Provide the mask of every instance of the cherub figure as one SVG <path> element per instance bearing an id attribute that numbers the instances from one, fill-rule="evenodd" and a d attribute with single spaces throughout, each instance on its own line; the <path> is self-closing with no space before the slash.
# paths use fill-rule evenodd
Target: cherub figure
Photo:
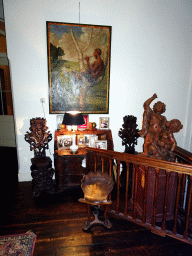
<path id="1" fill-rule="evenodd" d="M 147 133 L 149 128 L 151 125 L 150 123 L 153 118 L 153 122 L 154 124 L 155 120 L 159 120 L 162 124 L 163 125 L 165 125 L 166 121 L 166 118 L 161 115 L 165 112 L 166 108 L 165 104 L 159 101 L 158 102 L 154 104 L 153 109 L 150 108 L 150 104 L 157 98 L 157 95 L 156 94 L 152 94 L 154 95 L 146 101 L 145 102 L 143 106 L 144 108 L 143 120 L 142 129 L 140 132 L 138 132 L 141 137 L 145 137 Z"/>
<path id="2" fill-rule="evenodd" d="M 160 120 L 156 119 L 152 119 L 149 126 L 148 131 L 145 137 L 145 141 L 143 147 L 143 154 L 147 156 L 155 156 L 155 157 L 160 159 L 161 157 L 161 155 L 159 149 L 158 140 L 159 142 L 160 135 L 163 129 Z"/>
<path id="3" fill-rule="evenodd" d="M 174 119 L 166 123 L 166 129 L 162 132 L 160 136 L 160 140 L 158 142 L 159 146 L 160 146 L 163 157 L 165 159 L 169 161 L 174 161 L 175 158 L 173 153 L 177 145 L 176 141 L 173 134 L 178 132 L 184 127 L 178 119 Z"/>
<path id="4" fill-rule="evenodd" d="M 158 146 L 159 137 L 162 131 L 165 127 L 167 121 L 166 117 L 162 115 L 165 111 L 166 107 L 165 104 L 159 101 L 158 102 L 154 104 L 153 109 L 150 108 L 150 106 L 151 102 L 157 98 L 157 94 L 153 94 L 153 96 L 146 101 L 145 102 L 143 106 L 144 108 L 143 120 L 142 129 L 140 132 L 138 132 L 140 136 L 145 138 L 143 149 L 144 149 L 143 154 L 147 156 L 156 156 L 156 158 L 160 158 L 160 154 Z"/>
<path id="5" fill-rule="evenodd" d="M 141 137 L 144 137 L 143 153 L 144 155 L 154 157 L 158 159 L 166 160 L 170 161 L 174 161 L 174 151 L 177 144 L 173 135 L 173 133 L 179 132 L 183 127 L 180 121 L 176 119 L 174 119 L 168 122 L 165 116 L 161 115 L 165 112 L 166 107 L 165 104 L 159 101 L 155 103 L 152 110 L 150 107 L 151 102 L 157 98 L 157 94 L 155 94 L 145 102 L 144 105 L 144 109 L 142 129 L 140 132 L 138 132 Z"/>

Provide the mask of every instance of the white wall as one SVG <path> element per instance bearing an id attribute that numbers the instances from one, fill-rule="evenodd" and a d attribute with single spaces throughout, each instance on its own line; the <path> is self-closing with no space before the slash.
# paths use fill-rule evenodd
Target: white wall
<path id="1" fill-rule="evenodd" d="M 165 115 L 169 119 L 177 118 L 183 123 L 184 128 L 176 137 L 179 146 L 190 149 L 191 131 L 191 83 L 192 29 L 191 25 L 192 13 L 192 1 L 166 0 L 157 1 L 151 0 L 146 1 L 140 0 L 112 0 L 80 0 L 80 22 L 84 24 L 111 25 L 112 29 L 110 92 L 109 114 L 104 116 L 110 116 L 110 126 L 113 135 L 115 150 L 124 151 L 121 140 L 118 136 L 118 132 L 122 125 L 124 115 L 133 115 L 137 117 L 138 127 L 141 128 L 144 101 L 150 97 L 153 93 L 157 93 L 158 99 L 166 104 L 167 108 Z M 29 129 L 29 120 L 34 117 L 43 117 L 43 112 L 39 98 L 45 98 L 46 102 L 44 106 L 49 130 L 54 134 L 56 127 L 56 115 L 49 115 L 48 104 L 48 81 L 46 31 L 46 21 L 53 21 L 73 23 L 79 23 L 79 0 L 40 0 L 36 1 L 32 0 L 25 1 L 21 0 L 5 0 L 4 5 L 4 10 L 7 40 L 8 56 L 10 62 L 16 123 L 16 132 L 19 160 L 19 181 L 31 180 L 30 169 L 30 159 L 34 154 L 29 149 L 29 145 L 24 139 L 24 135 Z M 98 123 L 100 115 L 90 115 L 90 120 Z M 50 151 L 46 153 L 53 158 L 53 140 L 50 144 Z M 141 137 L 136 150 L 142 151 L 143 140 Z"/>
<path id="2" fill-rule="evenodd" d="M 14 120 L 12 115 L 3 115 L 1 116 L 0 117 L 0 146 L 3 147 L 16 147 L 15 141 L 14 126 Z"/>

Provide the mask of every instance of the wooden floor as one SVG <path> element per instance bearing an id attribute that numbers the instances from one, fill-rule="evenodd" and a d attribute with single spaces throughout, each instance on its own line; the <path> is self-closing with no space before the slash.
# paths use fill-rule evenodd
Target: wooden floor
<path id="1" fill-rule="evenodd" d="M 22 233 L 32 230 L 37 236 L 34 253 L 35 256 L 49 256 L 98 255 L 178 255 L 192 255 L 192 246 L 168 237 L 161 237 L 151 232 L 144 228 L 127 221 L 113 218 L 109 216 L 109 218 L 112 223 L 112 228 L 108 230 L 101 226 L 93 227 L 90 232 L 83 232 L 82 229 L 83 224 L 87 217 L 86 206 L 78 202 L 78 198 L 83 196 L 80 188 L 68 189 L 61 194 L 49 195 L 42 195 L 38 198 L 33 198 L 32 193 L 31 182 L 21 182 L 13 191 L 9 187 L 0 194 L 1 206 L 0 231 L 0 235 L 6 235 Z"/>

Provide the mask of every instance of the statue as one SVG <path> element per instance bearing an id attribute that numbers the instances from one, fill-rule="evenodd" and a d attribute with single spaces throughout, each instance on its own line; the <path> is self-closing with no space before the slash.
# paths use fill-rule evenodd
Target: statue
<path id="1" fill-rule="evenodd" d="M 131 115 L 130 115 L 123 117 L 124 124 L 121 126 L 124 128 L 120 128 L 118 135 L 122 140 L 122 145 L 125 146 L 125 153 L 134 154 L 135 154 L 135 145 L 137 145 L 137 139 L 139 136 L 137 126 L 138 126 L 136 123 L 137 118 Z"/>
<path id="2" fill-rule="evenodd" d="M 32 132 L 26 132 L 25 136 L 25 140 L 30 144 L 30 149 L 31 151 L 34 150 L 34 153 L 35 157 L 44 157 L 46 156 L 45 151 L 45 149 L 48 149 L 48 144 L 52 139 L 52 135 L 48 130 L 47 132 L 48 128 L 46 125 L 46 119 L 44 118 L 32 118 L 34 119 L 30 119 L 30 131 Z"/>
<path id="3" fill-rule="evenodd" d="M 173 161 L 175 160 L 174 153 L 177 144 L 175 139 L 173 133 L 179 132 L 183 126 L 179 120 L 175 119 L 171 120 L 172 121 L 167 121 L 166 117 L 162 115 L 165 112 L 166 108 L 165 104 L 159 101 L 153 105 L 153 109 L 150 108 L 150 104 L 158 97 L 155 93 L 152 97 L 145 101 L 144 105 L 144 110 L 142 127 L 141 131 L 138 132 L 140 136 L 144 138 L 143 153 L 144 155 L 157 158 L 162 160 Z"/>

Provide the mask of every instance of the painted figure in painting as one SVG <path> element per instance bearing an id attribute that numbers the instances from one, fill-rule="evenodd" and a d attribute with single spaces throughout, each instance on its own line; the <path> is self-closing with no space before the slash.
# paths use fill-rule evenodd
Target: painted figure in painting
<path id="1" fill-rule="evenodd" d="M 79 103 L 80 111 L 83 111 L 84 107 L 85 109 L 86 97 L 87 93 L 90 87 L 94 86 L 102 80 L 104 76 L 104 62 L 101 57 L 101 54 L 102 52 L 100 48 L 96 48 L 98 49 L 95 49 L 93 55 L 96 60 L 91 64 L 90 61 L 90 57 L 87 56 L 84 58 L 87 64 L 87 70 L 78 75 L 79 79 L 83 82 L 82 83 L 80 90 Z"/>
<path id="2" fill-rule="evenodd" d="M 150 108 L 150 103 L 158 97 L 155 93 L 152 97 L 145 101 L 144 105 L 144 109 L 142 129 L 139 133 L 140 136 L 144 138 L 143 153 L 144 155 L 154 157 L 158 159 L 161 159 L 170 161 L 174 161 L 174 151 L 177 144 L 175 139 L 173 133 L 179 132 L 183 127 L 180 121 L 176 119 L 174 119 L 168 122 L 165 116 L 161 115 L 165 112 L 166 107 L 165 104 L 159 101 L 153 105 L 153 109 Z"/>
<path id="3" fill-rule="evenodd" d="M 86 56 L 85 59 L 87 63 L 88 69 L 88 74 L 90 74 L 91 81 L 93 81 L 93 83 L 98 81 L 98 79 L 103 77 L 104 63 L 101 57 L 101 54 L 102 52 L 100 48 L 96 48 L 98 49 L 95 49 L 94 54 L 95 59 L 96 59 L 93 64 L 90 64 L 90 57 Z"/>

